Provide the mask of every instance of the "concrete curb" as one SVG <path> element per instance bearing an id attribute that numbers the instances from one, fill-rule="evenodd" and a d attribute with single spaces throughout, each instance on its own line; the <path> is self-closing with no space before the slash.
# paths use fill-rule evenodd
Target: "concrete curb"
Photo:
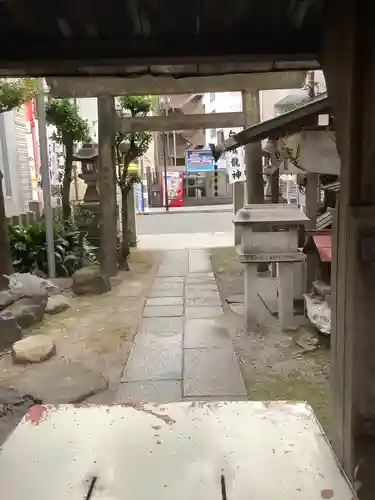
<path id="1" fill-rule="evenodd" d="M 231 213 L 234 211 L 231 209 L 223 208 L 222 210 L 218 209 L 212 210 L 205 209 L 199 210 L 185 210 L 181 211 L 175 210 L 166 211 L 158 212 L 149 212 L 137 213 L 136 215 L 155 215 L 176 214 L 189 214 L 210 213 L 222 213 L 224 212 Z"/>

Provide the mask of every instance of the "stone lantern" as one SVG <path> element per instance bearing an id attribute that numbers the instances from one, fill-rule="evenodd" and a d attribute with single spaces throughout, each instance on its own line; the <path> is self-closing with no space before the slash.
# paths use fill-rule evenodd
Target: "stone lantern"
<path id="1" fill-rule="evenodd" d="M 257 264 L 262 262 L 271 263 L 277 263 L 278 312 L 280 325 L 283 329 L 295 328 L 294 312 L 295 284 L 296 280 L 294 275 L 296 264 L 304 261 L 305 257 L 298 247 L 298 227 L 306 224 L 309 220 L 297 206 L 289 204 L 248 204 L 238 211 L 233 221 L 235 225 L 241 227 L 241 242 L 236 248 L 239 259 L 245 266 L 245 307 L 246 323 L 249 328 L 252 323 L 252 312 L 250 306 L 251 294 L 256 286 L 257 278 Z"/>
<path id="2" fill-rule="evenodd" d="M 89 242 L 96 247 L 99 248 L 100 244 L 100 210 L 98 186 L 99 176 L 99 155 L 98 144 L 94 143 L 85 143 L 79 151 L 77 151 L 73 158 L 81 163 L 81 174 L 78 175 L 86 184 L 86 190 L 83 198 L 82 209 L 91 212 L 94 217 L 88 220 L 84 217 L 82 217 L 81 225 L 86 229 Z"/>

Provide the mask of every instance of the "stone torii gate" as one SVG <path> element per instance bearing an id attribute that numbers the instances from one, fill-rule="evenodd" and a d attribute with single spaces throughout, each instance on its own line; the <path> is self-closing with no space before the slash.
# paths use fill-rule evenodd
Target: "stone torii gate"
<path id="1" fill-rule="evenodd" d="M 304 82 L 305 72 L 297 71 L 293 72 L 225 75 L 213 77 L 195 77 L 182 79 L 142 77 L 138 79 L 110 78 L 91 77 L 88 84 L 87 78 L 74 77 L 70 78 L 47 78 L 53 97 L 98 97 L 99 156 L 100 169 L 99 180 L 99 192 L 101 212 L 101 246 L 100 255 L 102 268 L 110 277 L 117 273 L 117 219 L 116 196 L 116 176 L 114 142 L 115 132 L 194 130 L 212 128 L 222 128 L 248 126 L 257 122 L 260 118 L 258 95 L 259 90 L 300 88 Z M 119 118 L 115 112 L 114 97 L 127 94 L 146 95 L 189 93 L 223 92 L 228 91 L 243 91 L 243 112 L 204 114 L 195 114 L 180 116 L 156 116 L 128 118 Z M 247 157 L 248 171 L 248 193 L 254 192 L 255 180 L 261 178 L 261 145 L 249 145 Z M 243 186 L 237 186 L 235 201 L 235 211 L 242 207 L 244 199 Z"/>

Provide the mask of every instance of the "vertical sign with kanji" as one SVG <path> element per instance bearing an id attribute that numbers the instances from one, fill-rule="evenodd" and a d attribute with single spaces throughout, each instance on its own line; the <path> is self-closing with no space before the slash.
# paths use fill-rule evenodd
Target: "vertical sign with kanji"
<path id="1" fill-rule="evenodd" d="M 244 150 L 242 147 L 231 151 L 226 152 L 227 171 L 228 173 L 230 183 L 240 182 L 244 182 L 246 179 L 246 174 L 244 158 Z"/>

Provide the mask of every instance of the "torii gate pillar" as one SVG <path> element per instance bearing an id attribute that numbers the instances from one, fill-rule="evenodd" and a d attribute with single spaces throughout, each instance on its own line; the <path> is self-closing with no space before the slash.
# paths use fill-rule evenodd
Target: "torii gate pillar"
<path id="1" fill-rule="evenodd" d="M 332 430 L 334 448 L 349 477 L 363 483 L 358 493 L 361 499 L 375 498 L 375 259 L 375 57 L 374 4 L 365 0 L 333 0 L 327 23 L 327 31 L 321 63 L 326 77 L 329 96 L 332 103 L 335 120 L 337 147 L 341 157 L 341 188 L 337 219 L 333 263 L 332 283 L 334 288 L 331 344 L 332 360 L 331 372 L 333 413 Z"/>

